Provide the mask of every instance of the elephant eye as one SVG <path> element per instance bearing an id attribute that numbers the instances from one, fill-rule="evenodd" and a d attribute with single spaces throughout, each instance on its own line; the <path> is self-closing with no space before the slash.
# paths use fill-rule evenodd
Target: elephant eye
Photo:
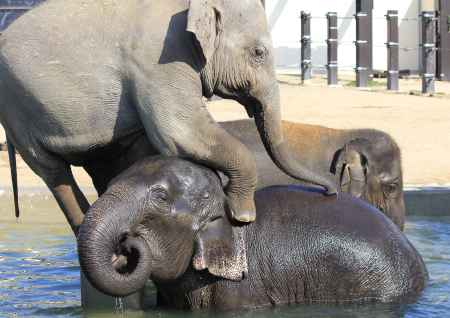
<path id="1" fill-rule="evenodd" d="M 396 183 L 392 183 L 388 184 L 385 184 L 383 187 L 383 191 L 386 195 L 390 195 L 394 194 L 397 190 L 398 184 Z"/>
<path id="2" fill-rule="evenodd" d="M 203 199 L 206 200 L 210 198 L 210 193 L 207 191 L 205 191 L 202 196 Z"/>
<path id="3" fill-rule="evenodd" d="M 263 64 L 268 54 L 268 51 L 266 47 L 259 45 L 254 47 L 251 50 L 251 54 L 253 59 L 256 64 Z"/>
<path id="4" fill-rule="evenodd" d="M 167 202 L 169 198 L 169 196 L 167 191 L 165 188 L 161 187 L 157 186 L 159 187 L 155 187 L 150 191 L 152 192 L 152 196 L 156 199 L 163 202 Z"/>

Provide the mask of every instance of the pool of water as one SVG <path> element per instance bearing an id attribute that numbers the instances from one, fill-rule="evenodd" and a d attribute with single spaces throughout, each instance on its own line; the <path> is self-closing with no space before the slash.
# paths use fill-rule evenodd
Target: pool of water
<path id="1" fill-rule="evenodd" d="M 18 224 L 12 216 L 12 208 L 8 199 L 0 196 L 0 317 L 162 317 L 185 317 L 186 313 L 152 310 L 145 313 L 124 313 L 114 308 L 105 313 L 83 313 L 81 307 L 79 273 L 79 268 L 74 239 L 52 198 L 40 196 L 21 198 L 23 217 Z M 303 306 L 224 314 L 223 317 L 273 318 L 308 317 L 426 317 L 450 317 L 450 217 L 435 217 L 415 216 L 408 219 L 406 234 L 422 255 L 427 265 L 430 275 L 429 285 L 417 303 L 408 305 L 309 306 Z M 194 318 L 207 317 L 208 313 L 198 313 L 188 315 Z"/>

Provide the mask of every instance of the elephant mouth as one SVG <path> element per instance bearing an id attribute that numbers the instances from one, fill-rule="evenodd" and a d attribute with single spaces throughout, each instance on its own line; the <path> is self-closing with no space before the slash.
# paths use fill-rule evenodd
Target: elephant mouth
<path id="1" fill-rule="evenodd" d="M 113 254 L 112 253 L 111 262 L 113 267 L 118 273 L 123 275 L 132 274 L 137 269 L 141 255 L 138 248 L 135 246 L 135 241 L 140 238 L 131 237 L 127 235 L 123 235 L 119 242 L 118 246 Z"/>
<path id="2" fill-rule="evenodd" d="M 216 95 L 220 96 L 221 98 L 234 100 L 240 104 L 243 105 L 249 117 L 250 118 L 254 118 L 256 114 L 262 112 L 262 105 L 257 99 L 253 97 L 247 89 L 243 89 L 236 92 L 230 92 L 226 90 L 222 90 L 221 92 L 217 92 Z"/>
<path id="3" fill-rule="evenodd" d="M 256 114 L 261 113 L 262 111 L 262 106 L 260 102 L 255 98 L 251 96 L 249 92 L 246 91 L 244 94 L 240 94 L 237 100 L 240 104 L 244 106 L 249 117 L 250 118 L 254 118 Z"/>
<path id="4" fill-rule="evenodd" d="M 249 106 L 245 106 L 245 109 L 249 118 L 254 118 L 256 113 L 254 107 Z"/>

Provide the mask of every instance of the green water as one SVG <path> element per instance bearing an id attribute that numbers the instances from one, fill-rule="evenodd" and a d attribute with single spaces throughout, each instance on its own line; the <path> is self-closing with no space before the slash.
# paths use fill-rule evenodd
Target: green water
<path id="1" fill-rule="evenodd" d="M 22 198 L 21 203 L 24 216 L 18 224 L 12 216 L 9 196 L 0 196 L 0 317 L 175 317 L 246 317 L 250 318 L 271 317 L 283 318 L 300 317 L 450 317 L 450 218 L 414 216 L 408 219 L 406 234 L 425 259 L 431 278 L 427 289 L 416 304 L 407 305 L 307 306 L 297 306 L 265 310 L 231 313 L 221 315 L 204 313 L 189 314 L 182 312 L 165 312 L 154 309 L 144 313 L 121 312 L 117 308 L 101 313 L 84 313 L 81 307 L 79 273 L 79 268 L 74 240 L 51 197 L 37 196 Z"/>

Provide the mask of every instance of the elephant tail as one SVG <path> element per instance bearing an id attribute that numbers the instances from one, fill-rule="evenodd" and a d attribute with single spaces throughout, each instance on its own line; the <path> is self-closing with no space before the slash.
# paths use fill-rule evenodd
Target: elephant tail
<path id="1" fill-rule="evenodd" d="M 7 148 L 8 152 L 9 160 L 11 175 L 11 179 L 12 183 L 14 200 L 15 210 L 15 214 L 16 218 L 19 218 L 20 214 L 18 198 L 18 191 L 17 174 L 16 153 L 15 147 L 14 146 L 8 137 L 6 137 L 7 143 Z"/>

